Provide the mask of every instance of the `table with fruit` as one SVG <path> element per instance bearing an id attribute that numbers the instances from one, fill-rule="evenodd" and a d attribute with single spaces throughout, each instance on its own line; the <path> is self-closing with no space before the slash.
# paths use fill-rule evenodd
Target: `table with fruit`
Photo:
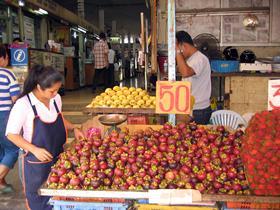
<path id="1" fill-rule="evenodd" d="M 103 92 L 94 98 L 90 104 L 86 108 L 84 111 L 86 113 L 121 113 L 130 114 L 128 113 L 135 114 L 155 114 L 155 96 L 150 96 L 147 91 L 140 88 L 128 87 L 122 87 L 116 86 L 112 88 L 108 88 Z"/>
<path id="2" fill-rule="evenodd" d="M 134 126 L 132 131 L 123 126 L 120 133 L 114 132 L 104 137 L 97 131 L 86 140 L 76 141 L 60 155 L 58 160 L 53 167 L 46 183 L 40 190 L 40 194 L 49 196 L 104 197 L 119 197 L 131 199 L 147 198 L 147 191 L 151 189 L 194 189 L 200 191 L 202 195 L 202 201 L 228 201 L 280 203 L 280 165 L 279 143 L 280 131 L 280 111 L 265 111 L 255 115 L 244 132 L 240 130 L 230 131 L 222 126 L 213 127 L 196 125 L 195 123 L 180 123 L 174 126 L 167 123 L 162 126 L 141 128 Z"/>

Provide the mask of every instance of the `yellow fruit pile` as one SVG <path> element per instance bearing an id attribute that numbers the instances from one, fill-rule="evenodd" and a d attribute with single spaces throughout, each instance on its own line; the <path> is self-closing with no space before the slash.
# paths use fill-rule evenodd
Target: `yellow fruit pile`
<path id="1" fill-rule="evenodd" d="M 149 96 L 149 95 L 146 90 L 142 90 L 141 88 L 127 87 L 122 87 L 116 86 L 112 88 L 114 89 L 108 88 L 102 93 L 94 98 L 91 104 L 91 106 L 95 108 L 98 107 L 123 108 L 155 108 L 155 96 Z"/>

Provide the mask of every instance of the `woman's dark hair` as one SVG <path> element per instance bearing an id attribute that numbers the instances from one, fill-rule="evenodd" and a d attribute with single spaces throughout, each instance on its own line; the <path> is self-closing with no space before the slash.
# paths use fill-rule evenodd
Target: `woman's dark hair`
<path id="1" fill-rule="evenodd" d="M 0 44 L 0 59 L 2 56 L 5 60 L 6 56 L 8 56 L 8 54 L 6 46 L 4 44 Z"/>
<path id="2" fill-rule="evenodd" d="M 178 43 L 180 44 L 187 43 L 193 46 L 194 45 L 193 40 L 189 34 L 185 31 L 179 31 L 177 32 L 176 33 L 176 38 Z"/>
<path id="3" fill-rule="evenodd" d="M 62 82 L 63 80 L 63 78 L 60 72 L 59 72 L 50 66 L 36 65 L 34 65 L 30 70 L 28 75 L 24 83 L 23 91 L 20 97 L 20 98 L 28 94 L 34 90 L 38 84 L 39 84 L 42 89 L 44 90 L 51 87 L 54 84 L 58 82 Z"/>

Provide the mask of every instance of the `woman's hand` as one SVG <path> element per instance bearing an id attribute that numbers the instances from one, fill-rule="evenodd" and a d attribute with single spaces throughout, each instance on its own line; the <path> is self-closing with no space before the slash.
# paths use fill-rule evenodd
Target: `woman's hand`
<path id="1" fill-rule="evenodd" d="M 41 161 L 42 162 L 50 161 L 54 158 L 53 157 L 46 149 L 42 148 L 36 147 L 33 152 L 33 153 L 37 159 Z"/>
<path id="2" fill-rule="evenodd" d="M 77 140 L 81 140 L 85 139 L 85 137 L 83 133 L 80 129 L 76 128 L 74 128 L 74 135 Z"/>

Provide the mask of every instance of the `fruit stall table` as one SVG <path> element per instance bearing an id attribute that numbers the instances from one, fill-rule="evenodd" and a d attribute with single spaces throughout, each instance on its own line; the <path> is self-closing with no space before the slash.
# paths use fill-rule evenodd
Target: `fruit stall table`
<path id="1" fill-rule="evenodd" d="M 149 199 L 149 191 L 116 191 L 110 190 L 106 191 L 94 190 L 76 190 L 54 189 L 49 189 L 45 184 L 39 189 L 39 194 L 43 196 L 52 196 L 67 197 L 90 198 L 106 198 L 129 199 L 136 200 L 141 199 Z M 280 203 L 280 196 L 265 196 L 243 195 L 231 195 L 209 194 L 202 194 L 201 197 L 201 203 L 210 202 L 241 202 L 262 203 Z M 196 201 L 195 204 L 199 204 L 200 202 Z"/>
<path id="2" fill-rule="evenodd" d="M 149 116 L 153 116 L 155 117 L 155 121 L 159 124 L 163 124 L 162 123 L 167 117 L 167 115 L 160 115 L 155 113 L 155 109 L 153 108 L 111 108 L 107 107 L 101 108 L 95 108 L 89 107 L 87 106 L 83 111 L 84 114 L 90 115 L 93 117 L 97 115 L 110 114 L 124 114 L 128 116 L 128 120 L 130 116 L 132 118 L 136 119 L 131 121 L 136 121 L 136 123 L 131 123 L 134 124 L 148 124 L 146 118 Z M 128 122 L 129 124 L 129 119 Z"/>
<path id="3" fill-rule="evenodd" d="M 90 115 L 99 114 L 155 114 L 155 109 L 151 108 L 100 108 L 92 108 L 86 107 L 83 112 L 86 114 L 92 114 Z"/>

